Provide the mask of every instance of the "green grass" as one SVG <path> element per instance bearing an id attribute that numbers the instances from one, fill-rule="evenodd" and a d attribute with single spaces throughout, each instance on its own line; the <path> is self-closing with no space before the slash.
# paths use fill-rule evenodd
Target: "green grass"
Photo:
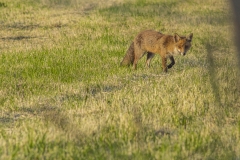
<path id="1" fill-rule="evenodd" d="M 192 1 L 164 0 L 135 1 L 109 0 L 103 2 L 70 0 L 30 0 L 24 1 L 2 0 L 0 4 L 0 75 L 0 159 L 240 159 L 240 128 L 239 71 L 237 67 L 236 52 L 233 42 L 233 28 L 229 3 L 223 0 Z M 120 67 L 121 60 L 136 34 L 145 29 L 155 29 L 167 34 L 179 33 L 181 35 L 194 34 L 191 50 L 183 57 L 176 57 L 176 65 L 166 74 L 162 72 L 160 56 L 155 56 L 149 69 L 144 67 L 145 57 L 140 60 L 137 71 L 127 67 Z"/>

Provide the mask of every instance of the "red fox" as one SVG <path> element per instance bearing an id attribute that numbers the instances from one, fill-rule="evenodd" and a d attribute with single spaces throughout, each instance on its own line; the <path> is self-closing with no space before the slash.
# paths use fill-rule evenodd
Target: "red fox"
<path id="1" fill-rule="evenodd" d="M 150 67 L 150 63 L 155 54 L 160 54 L 160 55 L 162 59 L 162 67 L 164 72 L 168 72 L 166 71 L 171 68 L 175 63 L 173 56 L 179 54 L 184 56 L 191 46 L 191 42 L 193 37 L 193 33 L 192 33 L 185 37 L 186 36 L 179 36 L 176 32 L 173 36 L 171 35 L 166 35 L 156 31 L 150 30 L 146 30 L 141 32 L 137 35 L 127 51 L 126 54 L 121 63 L 121 65 L 133 65 L 133 69 L 137 69 L 137 63 L 140 58 L 146 53 L 147 53 L 147 57 L 146 64 L 147 67 Z M 167 61 L 168 57 L 170 59 L 171 63 L 167 66 Z"/>

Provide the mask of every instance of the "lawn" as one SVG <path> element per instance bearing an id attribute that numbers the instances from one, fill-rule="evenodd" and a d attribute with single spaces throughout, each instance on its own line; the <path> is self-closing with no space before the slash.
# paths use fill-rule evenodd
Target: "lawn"
<path id="1" fill-rule="evenodd" d="M 107 0 L 101 1 L 83 0 L 7 0 L 1 0 L 0 5 L 0 131 L 0 159 L 133 159 L 240 159 L 240 103 L 239 70 L 237 63 L 236 48 L 233 42 L 233 28 L 230 4 L 225 0 L 131 0 Z M 176 33 L 183 35 L 193 34 L 192 47 L 186 56 L 175 56 L 176 65 L 166 73 L 162 72 L 160 56 L 155 56 L 152 62 L 151 68 L 145 68 L 145 57 L 139 61 L 137 70 L 127 67 L 121 67 L 120 63 L 135 36 L 141 31 L 147 29 L 151 29 L 172 35 Z"/>

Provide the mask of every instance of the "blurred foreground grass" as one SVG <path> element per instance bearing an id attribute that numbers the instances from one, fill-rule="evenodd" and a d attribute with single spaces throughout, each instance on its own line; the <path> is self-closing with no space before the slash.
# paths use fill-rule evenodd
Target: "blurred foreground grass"
<path id="1" fill-rule="evenodd" d="M 97 2 L 93 1 L 37 0 L 19 1 L 7 0 L 0 2 L 0 34 L 0 104 L 1 108 L 0 123 L 0 159 L 240 159 L 240 146 L 239 137 L 240 127 L 239 76 L 236 61 L 236 52 L 232 42 L 232 25 L 230 15 L 229 5 L 225 0 L 189 1 L 164 0 L 138 1 L 109 0 Z M 172 34 L 176 32 L 183 35 L 193 32 L 194 36 L 192 50 L 184 57 L 176 57 L 176 65 L 166 74 L 162 73 L 160 57 L 156 56 L 152 63 L 152 68 L 148 69 L 144 68 L 144 57 L 140 61 L 138 70 L 134 71 L 130 68 L 120 68 L 119 64 L 135 35 L 143 29 L 155 29 L 167 34 Z"/>

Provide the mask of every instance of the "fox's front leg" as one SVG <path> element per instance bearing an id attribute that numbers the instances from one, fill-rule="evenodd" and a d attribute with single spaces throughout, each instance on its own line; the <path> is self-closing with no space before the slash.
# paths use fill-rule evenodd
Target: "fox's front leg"
<path id="1" fill-rule="evenodd" d="M 167 72 L 168 67 L 167 66 L 167 58 L 166 57 L 162 57 L 162 67 L 164 72 Z"/>
<path id="2" fill-rule="evenodd" d="M 167 67 L 168 69 L 172 68 L 172 67 L 175 63 L 175 61 L 172 55 L 170 58 L 169 56 L 169 58 L 171 62 Z"/>

